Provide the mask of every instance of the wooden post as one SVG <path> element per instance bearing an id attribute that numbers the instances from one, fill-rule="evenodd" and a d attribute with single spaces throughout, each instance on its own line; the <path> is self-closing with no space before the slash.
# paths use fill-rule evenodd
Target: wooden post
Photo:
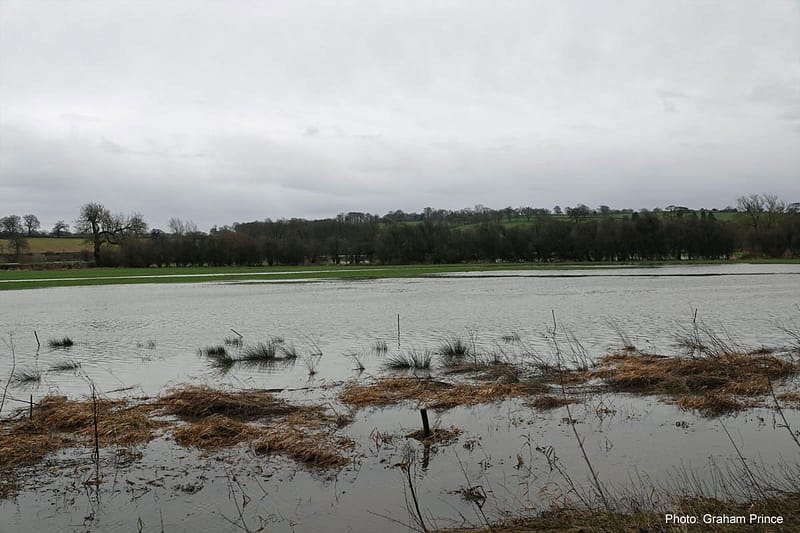
<path id="1" fill-rule="evenodd" d="M 400 325 L 400 314 L 398 314 L 397 317 L 397 338 L 398 350 L 400 347 L 400 338 L 401 334 Z"/>
<path id="2" fill-rule="evenodd" d="M 30 398 L 29 416 L 29 420 L 30 418 L 32 421 L 33 415 L 33 397 L 31 393 Z"/>
<path id="3" fill-rule="evenodd" d="M 427 412 L 426 408 L 421 408 L 420 411 L 423 427 L 423 434 L 425 438 L 429 437 L 431 434 Z"/>
<path id="4" fill-rule="evenodd" d="M 39 342 L 38 334 L 36 330 L 34 330 L 34 334 L 37 342 L 37 350 L 41 347 L 40 340 Z"/>
<path id="5" fill-rule="evenodd" d="M 94 450 L 95 460 L 96 464 L 99 464 L 99 445 L 98 422 L 98 411 L 96 389 L 94 383 L 92 383 L 93 412 L 94 426 L 94 438 L 95 452 Z"/>

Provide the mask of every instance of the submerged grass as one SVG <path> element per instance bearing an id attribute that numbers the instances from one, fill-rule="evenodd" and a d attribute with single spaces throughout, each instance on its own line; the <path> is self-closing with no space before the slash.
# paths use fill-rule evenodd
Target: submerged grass
<path id="1" fill-rule="evenodd" d="M 398 377 L 392 377 L 379 380 L 372 384 L 363 385 L 353 382 L 346 384 L 339 398 L 342 403 L 356 408 L 391 405 L 404 401 L 414 401 L 425 404 L 431 409 L 446 409 L 461 405 L 474 405 L 512 397 L 523 396 L 538 391 L 538 385 L 523 383 L 507 383 L 453 384 L 432 379 L 421 379 Z"/>
<path id="2" fill-rule="evenodd" d="M 334 468 L 344 466 L 350 462 L 350 458 L 344 454 L 343 450 L 355 448 L 355 442 L 350 439 L 342 437 L 334 439 L 329 433 L 321 431 L 310 431 L 306 428 L 290 424 L 266 431 L 260 439 L 254 442 L 253 448 L 256 453 L 263 454 L 280 454 L 311 467 L 326 468 Z"/>
<path id="3" fill-rule="evenodd" d="M 408 370 L 412 369 L 419 370 L 426 370 L 430 369 L 433 358 L 433 352 L 427 349 L 423 350 L 412 349 L 406 352 L 394 354 L 388 357 L 384 365 L 385 368 L 392 370 Z"/>
<path id="4" fill-rule="evenodd" d="M 426 444 L 440 444 L 445 445 L 450 444 L 456 441 L 462 430 L 454 426 L 446 428 L 431 428 L 430 434 L 426 436 L 424 430 L 419 429 L 405 436 L 408 438 L 412 438 Z"/>
<path id="5" fill-rule="evenodd" d="M 566 398 L 562 396 L 558 396 L 545 394 L 537 397 L 525 404 L 540 410 L 550 410 L 567 405 L 580 402 L 579 400 L 574 398 Z"/>

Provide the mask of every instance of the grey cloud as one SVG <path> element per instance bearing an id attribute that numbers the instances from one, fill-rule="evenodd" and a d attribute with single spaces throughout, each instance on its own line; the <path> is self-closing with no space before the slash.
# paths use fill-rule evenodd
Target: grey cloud
<path id="1" fill-rule="evenodd" d="M 707 4 L 678 0 L 653 8 L 648 2 L 624 1 L 605 4 L 579 2 L 402 2 L 204 3 L 178 2 L 104 4 L 76 1 L 59 17 L 40 2 L 0 2 L 0 212 L 38 212 L 41 219 L 72 219 L 83 201 L 102 201 L 115 211 L 142 211 L 154 226 L 164 226 L 171 216 L 193 219 L 203 227 L 240 220 L 302 216 L 330 216 L 346 210 L 377 212 L 442 207 L 575 204 L 650 207 L 669 204 L 725 206 L 741 193 L 768 191 L 793 199 L 799 198 L 797 139 L 800 17 L 793 3 L 744 1 Z"/>

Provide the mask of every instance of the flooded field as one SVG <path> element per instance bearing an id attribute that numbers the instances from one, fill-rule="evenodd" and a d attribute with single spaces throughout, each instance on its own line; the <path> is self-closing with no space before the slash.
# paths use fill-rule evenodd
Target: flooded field
<path id="1" fill-rule="evenodd" d="M 59 394 L 76 401 L 91 398 L 93 385 L 102 401 L 125 400 L 153 419 L 152 435 L 136 443 L 103 440 L 96 460 L 92 444 L 69 445 L 19 468 L 0 503 L 0 531 L 405 531 L 474 525 L 549 508 L 551 503 L 596 498 L 598 490 L 577 441 L 581 441 L 606 495 L 657 499 L 658 491 L 739 495 L 724 481 L 745 463 L 777 484 L 795 481 L 800 450 L 790 433 L 800 427 L 799 405 L 788 402 L 779 413 L 771 397 L 800 390 L 794 368 L 800 322 L 800 265 L 733 265 L 494 273 L 364 281 L 324 281 L 304 283 L 231 282 L 35 289 L 0 293 L 0 335 L 14 347 L 14 371 L 2 415 Z M 602 374 L 590 375 L 603 356 L 616 352 L 684 357 L 701 336 L 709 353 L 761 353 L 789 366 L 764 389 L 747 391 L 740 407 L 711 415 L 677 402 L 680 395 L 664 387 L 656 392 L 602 386 Z M 261 426 L 249 419 L 235 423 L 242 437 L 218 447 L 181 439 L 181 428 L 209 421 L 172 410 L 164 395 L 188 384 L 235 392 L 261 389 L 317 422 L 283 417 Z M 370 386 L 398 377 L 439 387 L 451 396 L 429 391 L 413 399 L 361 405 L 343 394 L 359 385 Z M 296 430 L 321 436 L 320 449 L 329 446 L 343 458 L 340 464 L 317 464 L 276 438 Z M 420 407 L 429 407 L 432 427 L 449 431 L 443 440 L 407 438 L 420 428 Z M 12 370 L 11 346 L 0 344 L 0 376 L 4 383 Z M 430 368 L 390 369 L 412 355 L 430 360 Z M 443 355 L 445 343 L 462 343 L 463 353 Z M 567 405 L 536 403 L 543 396 L 572 401 Z M 461 383 L 471 401 L 451 399 Z M 67 337 L 72 346 L 49 343 Z"/>

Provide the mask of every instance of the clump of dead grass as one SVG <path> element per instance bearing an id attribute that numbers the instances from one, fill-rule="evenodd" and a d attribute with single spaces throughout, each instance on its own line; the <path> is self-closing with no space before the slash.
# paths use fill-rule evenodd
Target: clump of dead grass
<path id="1" fill-rule="evenodd" d="M 14 432 L 35 435 L 44 435 L 55 432 L 74 434 L 80 437 L 94 438 L 94 405 L 92 400 L 70 400 L 63 396 L 49 396 L 42 399 L 34 409 L 32 418 L 19 420 L 14 426 Z M 123 400 L 97 399 L 97 420 L 99 445 L 117 444 L 129 444 L 149 441 L 152 437 L 152 430 L 160 425 L 147 416 L 150 407 L 145 405 L 130 406 Z"/>
<path id="2" fill-rule="evenodd" d="M 271 429 L 265 432 L 262 437 L 253 444 L 254 452 L 261 454 L 280 454 L 309 466 L 320 468 L 333 468 L 345 466 L 351 461 L 342 451 L 354 448 L 355 444 L 352 440 L 345 438 L 334 439 L 329 433 L 322 431 L 310 431 L 306 428 L 290 425 Z"/>
<path id="3" fill-rule="evenodd" d="M 420 379 L 400 377 L 389 377 L 367 385 L 352 382 L 346 385 L 339 398 L 342 403 L 358 408 L 370 406 L 382 406 L 394 404 L 404 401 L 415 401 L 426 404 L 433 409 L 445 409 L 461 405 L 472 405 L 529 394 L 533 386 L 525 383 L 489 383 L 469 384 L 465 383 L 453 384 L 432 379 Z"/>
<path id="4" fill-rule="evenodd" d="M 11 468 L 36 463 L 50 453 L 66 447 L 84 445 L 94 439 L 94 405 L 92 400 L 70 400 L 62 396 L 47 396 L 34 407 L 32 419 L 20 413 L 16 418 L 4 420 L 0 428 L 0 468 Z M 162 425 L 148 418 L 149 407 L 145 405 L 131 406 L 120 400 L 98 399 L 97 404 L 97 430 L 99 445 L 106 446 L 112 444 L 130 444 L 146 442 L 153 438 L 153 430 Z"/>
<path id="5" fill-rule="evenodd" d="M 710 392 L 735 395 L 754 396 L 770 393 L 770 381 L 786 379 L 800 371 L 798 364 L 772 355 L 749 353 L 728 353 L 716 357 L 686 358 L 664 357 L 648 354 L 618 353 L 600 359 L 598 367 L 590 372 L 591 377 L 602 378 L 611 389 L 618 392 L 634 392 L 680 394 L 702 394 Z"/>
<path id="6" fill-rule="evenodd" d="M 174 430 L 173 435 L 177 443 L 183 446 L 192 447 L 209 450 L 236 445 L 241 442 L 253 439 L 260 433 L 256 427 L 237 421 L 221 415 L 215 414 L 200 421 L 189 423 Z"/>
<path id="7" fill-rule="evenodd" d="M 541 395 L 526 403 L 526 405 L 542 410 L 550 410 L 570 404 L 577 403 L 580 401 L 575 398 L 566 398 L 562 396 L 550 395 Z"/>
<path id="8" fill-rule="evenodd" d="M 167 413 L 190 419 L 198 419 L 218 415 L 239 419 L 253 419 L 287 415 L 296 410 L 305 408 L 293 406 L 282 400 L 276 398 L 269 392 L 256 390 L 236 391 L 227 391 L 215 389 L 201 385 L 184 385 L 169 390 L 167 395 L 161 397 L 157 403 Z"/>
<path id="9" fill-rule="evenodd" d="M 12 427 L 7 427 L 0 430 L 0 470 L 10 469 L 38 462 L 48 454 L 73 444 L 74 440 L 64 435 L 52 433 L 40 434 L 17 431 Z"/>
<path id="10" fill-rule="evenodd" d="M 747 408 L 749 404 L 739 400 L 732 395 L 712 392 L 707 394 L 697 395 L 688 395 L 680 396 L 677 400 L 677 405 L 685 410 L 695 410 L 707 416 L 718 416 L 724 414 L 741 410 Z"/>

